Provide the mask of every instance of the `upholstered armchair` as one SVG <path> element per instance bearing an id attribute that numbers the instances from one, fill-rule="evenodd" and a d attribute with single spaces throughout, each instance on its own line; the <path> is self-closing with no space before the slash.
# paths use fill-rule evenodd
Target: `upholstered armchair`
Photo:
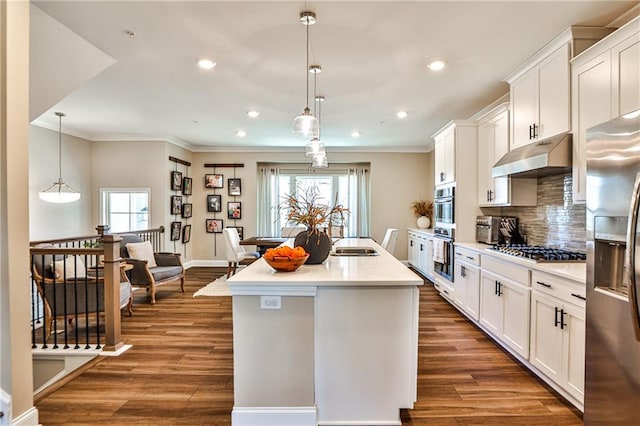
<path id="1" fill-rule="evenodd" d="M 120 255 L 124 261 L 133 266 L 131 270 L 127 272 L 132 286 L 137 287 L 145 287 L 149 293 L 151 304 L 156 304 L 156 287 L 176 281 L 180 281 L 180 289 L 184 294 L 184 268 L 179 253 L 157 252 L 153 252 L 150 242 L 142 240 L 140 237 L 134 234 L 122 234 L 120 245 Z"/>
<path id="2" fill-rule="evenodd" d="M 104 312 L 104 280 L 101 275 L 96 276 L 96 268 L 87 268 L 82 260 L 85 256 L 78 255 L 60 256 L 33 254 L 32 259 L 32 278 L 35 283 L 37 290 L 44 303 L 44 316 L 47 338 L 52 334 L 54 319 L 64 319 L 71 320 L 79 315 L 92 314 L 98 314 Z M 132 316 L 132 305 L 133 301 L 131 284 L 124 277 L 120 283 L 120 293 L 119 305 L 121 309 L 127 308 L 128 314 Z M 55 248 L 49 244 L 37 245 L 36 248 Z"/>

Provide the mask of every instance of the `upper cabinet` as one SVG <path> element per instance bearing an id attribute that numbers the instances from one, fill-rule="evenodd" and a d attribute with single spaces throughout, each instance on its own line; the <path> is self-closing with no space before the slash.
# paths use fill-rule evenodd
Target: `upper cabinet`
<path id="1" fill-rule="evenodd" d="M 512 178 L 507 176 L 493 178 L 492 169 L 495 163 L 509 151 L 510 140 L 508 103 L 504 103 L 492 110 L 478 121 L 478 204 L 482 207 L 496 206 L 537 205 L 537 180 L 533 178 Z"/>
<path id="2" fill-rule="evenodd" d="M 436 136 L 434 136 L 435 152 L 434 166 L 435 170 L 435 184 L 437 185 L 451 183 L 455 182 L 455 156 L 456 152 L 455 145 L 455 128 L 451 127 L 446 131 L 444 131 Z"/>
<path id="3" fill-rule="evenodd" d="M 573 59 L 571 65 L 573 144 L 573 203 L 584 203 L 586 199 L 586 131 L 591 127 L 616 117 L 640 109 L 640 16 Z"/>
<path id="4" fill-rule="evenodd" d="M 511 101 L 513 117 L 512 121 L 513 129 L 511 148 L 516 148 L 569 130 L 569 95 L 570 91 L 569 80 L 569 46 L 568 42 L 553 52 L 540 63 L 517 79 L 511 82 Z"/>
<path id="5" fill-rule="evenodd" d="M 505 79 L 510 84 L 511 118 L 511 150 L 571 130 L 570 111 L 570 58 L 607 34 L 611 30 L 594 27 L 571 27 L 556 38 Z"/>

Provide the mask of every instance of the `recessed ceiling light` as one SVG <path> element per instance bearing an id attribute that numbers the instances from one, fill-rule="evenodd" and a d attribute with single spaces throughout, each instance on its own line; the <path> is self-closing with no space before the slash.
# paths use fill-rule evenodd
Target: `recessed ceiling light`
<path id="1" fill-rule="evenodd" d="M 431 62 L 426 66 L 432 71 L 438 71 L 442 70 L 445 66 L 445 62 L 440 60 L 436 60 Z"/>
<path id="2" fill-rule="evenodd" d="M 322 72 L 322 69 L 320 65 L 310 65 L 309 68 L 309 73 L 314 74 L 318 74 Z"/>
<path id="3" fill-rule="evenodd" d="M 234 133 L 239 137 L 245 137 L 247 135 L 246 131 L 242 130 L 238 130 Z"/>
<path id="4" fill-rule="evenodd" d="M 409 114 L 405 111 L 398 111 L 396 114 L 397 117 L 401 119 L 403 119 L 407 117 L 408 115 Z"/>
<path id="5" fill-rule="evenodd" d="M 257 118 L 260 114 L 260 112 L 255 110 L 249 110 L 248 112 L 247 110 L 247 115 L 251 118 Z"/>
<path id="6" fill-rule="evenodd" d="M 209 70 L 215 67 L 216 65 L 217 64 L 213 61 L 205 58 L 206 59 L 200 59 L 198 62 L 198 66 L 203 69 L 208 70 Z"/>
<path id="7" fill-rule="evenodd" d="M 351 137 L 355 138 L 359 138 L 361 136 L 361 132 L 356 130 L 357 131 L 352 131 L 351 133 Z"/>

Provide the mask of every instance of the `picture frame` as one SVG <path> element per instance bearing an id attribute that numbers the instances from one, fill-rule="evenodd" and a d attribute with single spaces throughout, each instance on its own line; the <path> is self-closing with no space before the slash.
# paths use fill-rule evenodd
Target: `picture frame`
<path id="1" fill-rule="evenodd" d="M 244 227 L 242 226 L 228 226 L 225 228 L 234 228 L 237 230 L 240 240 L 243 240 L 244 234 L 243 236 L 243 231 Z"/>
<path id="2" fill-rule="evenodd" d="M 182 196 L 176 195 L 172 196 L 171 197 L 171 214 L 176 215 L 177 215 L 181 214 L 182 208 Z"/>
<path id="3" fill-rule="evenodd" d="M 239 178 L 232 178 L 228 179 L 228 195 L 231 196 L 240 196 L 241 194 L 241 179 Z"/>
<path id="4" fill-rule="evenodd" d="M 182 230 L 182 244 L 187 243 L 190 241 L 191 229 L 191 225 L 185 225 Z"/>
<path id="5" fill-rule="evenodd" d="M 192 195 L 192 178 L 188 177 L 183 177 L 182 184 L 182 194 L 185 195 Z"/>
<path id="6" fill-rule="evenodd" d="M 182 173 L 178 171 L 172 171 L 170 177 L 171 175 L 171 189 L 174 190 L 180 191 L 182 189 L 182 185 L 183 181 Z"/>
<path id="7" fill-rule="evenodd" d="M 222 233 L 223 225 L 223 220 L 221 219 L 206 219 L 205 225 L 206 227 L 206 232 L 209 233 Z"/>
<path id="8" fill-rule="evenodd" d="M 241 202 L 227 202 L 227 215 L 228 219 L 236 220 L 237 219 L 241 219 Z"/>
<path id="9" fill-rule="evenodd" d="M 182 217 L 184 218 L 188 218 L 192 217 L 192 203 L 185 203 L 183 204 L 182 205 Z"/>
<path id="10" fill-rule="evenodd" d="M 219 188 L 223 188 L 224 176 L 221 174 L 205 174 L 205 188 L 212 188 L 214 189 Z"/>
<path id="11" fill-rule="evenodd" d="M 176 241 L 180 239 L 181 233 L 182 222 L 178 221 L 175 221 L 171 223 L 171 233 L 170 240 L 172 241 Z"/>
<path id="12" fill-rule="evenodd" d="M 221 212 L 222 210 L 222 202 L 221 195 L 215 194 L 211 194 L 213 195 L 207 195 L 207 212 Z"/>

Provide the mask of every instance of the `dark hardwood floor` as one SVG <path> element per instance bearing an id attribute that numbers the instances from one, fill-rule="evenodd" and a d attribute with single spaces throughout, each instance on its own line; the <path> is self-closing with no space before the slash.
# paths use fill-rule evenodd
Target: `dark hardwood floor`
<path id="1" fill-rule="evenodd" d="M 34 399 L 42 425 L 230 425 L 230 414 L 233 404 L 232 320 L 230 297 L 192 297 L 194 292 L 225 272 L 220 268 L 193 268 L 188 271 L 184 294 L 180 293 L 176 284 L 159 287 L 156 305 L 149 305 L 144 292 L 137 294 L 133 317 L 122 316 L 124 341 L 134 347 L 119 357 L 99 357 L 57 388 L 43 392 Z M 520 365 L 439 297 L 431 285 L 427 284 L 421 288 L 419 353 L 418 400 L 413 410 L 402 410 L 403 425 L 494 425 L 498 424 L 545 425 L 581 425 L 582 421 L 579 413 Z"/>

